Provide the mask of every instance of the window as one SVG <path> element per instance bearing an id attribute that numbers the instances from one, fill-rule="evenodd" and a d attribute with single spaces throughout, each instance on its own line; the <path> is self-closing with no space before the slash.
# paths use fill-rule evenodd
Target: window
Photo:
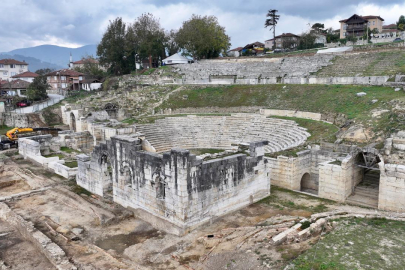
<path id="1" fill-rule="evenodd" d="M 344 30 L 348 29 L 347 28 L 347 24 L 344 24 L 343 27 Z"/>
<path id="2" fill-rule="evenodd" d="M 12 65 L 11 63 L 10 68 L 15 68 L 17 66 L 13 64 Z"/>
<path id="3" fill-rule="evenodd" d="M 54 76 L 54 80 L 57 80 L 57 76 Z"/>
<path id="4" fill-rule="evenodd" d="M 57 88 L 57 84 L 55 82 L 53 85 L 54 88 Z"/>
<path id="5" fill-rule="evenodd" d="M 47 80 L 50 81 L 51 79 L 50 75 L 49 77 L 48 75 Z"/>
<path id="6" fill-rule="evenodd" d="M 18 74 L 15 72 L 11 72 L 11 76 L 14 76 Z"/>
<path id="7" fill-rule="evenodd" d="M 7 73 L 9 72 L 5 71 L 4 70 L 3 75 L 7 76 L 9 74 Z"/>
<path id="8" fill-rule="evenodd" d="M 79 76 L 79 80 L 83 80 L 83 77 L 81 76 Z"/>
<path id="9" fill-rule="evenodd" d="M 4 68 L 4 65 L 2 64 L 0 64 L 0 68 Z"/>
<path id="10" fill-rule="evenodd" d="M 375 25 L 375 21 L 373 21 L 373 25 Z"/>
<path id="11" fill-rule="evenodd" d="M 66 76 L 61 76 L 61 80 L 64 81 L 66 81 Z"/>
<path id="12" fill-rule="evenodd" d="M 25 68 L 25 65 L 20 65 L 20 68 Z"/>
<path id="13" fill-rule="evenodd" d="M 65 88 L 66 88 L 66 83 L 62 83 L 61 85 L 63 85 L 60 87 Z"/>

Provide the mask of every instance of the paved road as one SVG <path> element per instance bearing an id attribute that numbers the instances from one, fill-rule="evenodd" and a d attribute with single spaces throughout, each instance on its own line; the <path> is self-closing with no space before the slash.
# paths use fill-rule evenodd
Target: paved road
<path id="1" fill-rule="evenodd" d="M 21 113 L 31 113 L 39 111 L 58 102 L 63 99 L 64 99 L 64 96 L 55 94 L 48 94 L 49 98 L 50 99 L 46 101 L 38 104 L 34 104 L 33 106 L 30 106 L 22 108 L 15 109 L 14 112 Z"/>

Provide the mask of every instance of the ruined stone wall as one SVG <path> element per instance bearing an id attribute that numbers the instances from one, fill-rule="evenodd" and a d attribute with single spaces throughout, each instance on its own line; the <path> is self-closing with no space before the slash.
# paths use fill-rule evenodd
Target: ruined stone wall
<path id="1" fill-rule="evenodd" d="M 77 178 L 77 184 L 97 194 L 102 195 L 112 186 L 114 201 L 126 207 L 143 210 L 163 220 L 169 221 L 172 225 L 171 233 L 182 234 L 214 217 L 236 209 L 261 199 L 268 195 L 270 191 L 269 167 L 263 157 L 265 143 L 252 143 L 249 157 L 245 155 L 237 155 L 204 162 L 191 155 L 188 150 L 174 149 L 167 153 L 159 154 L 142 151 L 142 143 L 137 134 L 133 136 L 116 136 L 96 147 L 91 157 L 84 155 L 78 155 L 79 171 Z M 106 180 L 102 164 L 107 154 L 112 168 L 110 181 Z"/>
<path id="2" fill-rule="evenodd" d="M 353 191 L 355 186 L 362 180 L 362 170 L 356 165 L 354 156 L 348 155 L 341 163 L 341 165 L 335 164 L 331 164 L 333 160 L 325 162 L 319 164 L 319 197 L 334 200 L 339 202 L 343 202 L 351 195 Z"/>
<path id="3" fill-rule="evenodd" d="M 298 157 L 291 157 L 279 156 L 276 158 L 266 158 L 268 161 L 272 172 L 271 175 L 271 184 L 292 190 L 300 190 L 301 186 L 301 179 L 304 174 L 307 173 L 311 174 L 311 150 L 307 150 L 297 153 Z"/>
<path id="4" fill-rule="evenodd" d="M 59 160 L 59 157 L 45 157 L 41 155 L 49 154 L 49 150 L 51 146 L 52 135 L 41 135 L 25 138 L 21 138 L 18 140 L 19 150 L 19 154 L 22 155 L 25 159 L 29 159 L 53 171 L 57 174 L 62 176 L 68 179 L 75 177 L 77 172 L 77 168 L 70 168 L 64 165 L 64 160 Z"/>
<path id="5" fill-rule="evenodd" d="M 62 131 L 58 132 L 58 138 L 57 136 L 58 142 L 59 142 L 61 147 L 67 147 L 85 152 L 91 152 L 94 148 L 94 141 L 93 137 L 88 131 L 84 132 L 74 132 L 70 130 L 68 131 Z"/>
<path id="6" fill-rule="evenodd" d="M 380 179 L 379 193 L 378 204 L 378 208 L 382 210 L 397 211 L 405 212 L 405 165 L 387 164 L 381 164 L 380 167 L 381 172 Z"/>

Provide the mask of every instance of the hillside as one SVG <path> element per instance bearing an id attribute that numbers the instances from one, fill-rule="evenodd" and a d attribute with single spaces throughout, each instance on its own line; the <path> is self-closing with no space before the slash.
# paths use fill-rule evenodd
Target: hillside
<path id="1" fill-rule="evenodd" d="M 63 68 L 62 66 L 57 65 L 47 62 L 42 61 L 36 58 L 20 55 L 16 55 L 0 54 L 0 59 L 4 59 L 11 58 L 20 61 L 24 61 L 28 63 L 29 65 L 29 70 L 33 72 L 34 72 L 39 69 L 43 69 L 47 68 L 51 69 L 55 69 L 55 70 Z"/>
<path id="2" fill-rule="evenodd" d="M 73 59 L 74 61 L 79 60 L 83 57 L 89 55 L 96 56 L 97 45 L 87 45 L 82 47 L 76 48 L 71 48 L 63 47 L 52 45 L 43 45 L 39 46 L 13 50 L 9 52 L 2 53 L 2 54 L 15 55 L 19 55 L 27 57 L 32 57 L 40 60 L 44 62 L 48 62 L 55 65 L 62 67 L 67 67 L 69 60 L 70 53 L 72 53 Z"/>

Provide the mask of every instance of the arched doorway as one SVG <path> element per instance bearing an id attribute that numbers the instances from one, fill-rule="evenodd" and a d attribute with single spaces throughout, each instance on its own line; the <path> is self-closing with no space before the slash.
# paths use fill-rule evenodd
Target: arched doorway
<path id="1" fill-rule="evenodd" d="M 301 191 L 308 193 L 315 194 L 317 195 L 318 193 L 319 186 L 317 182 L 313 179 L 312 179 L 310 174 L 308 173 L 304 173 L 301 179 Z"/>
<path id="2" fill-rule="evenodd" d="M 379 187 L 380 179 L 380 171 L 378 163 L 382 162 L 378 154 L 371 150 L 366 150 L 358 153 L 354 161 L 353 175 L 352 186 L 352 191 L 351 196 L 348 197 L 347 202 L 363 206 L 377 208 L 378 206 Z"/>
<path id="3" fill-rule="evenodd" d="M 76 118 L 73 112 L 71 112 L 70 116 L 71 130 L 74 130 L 72 131 L 76 132 Z"/>

